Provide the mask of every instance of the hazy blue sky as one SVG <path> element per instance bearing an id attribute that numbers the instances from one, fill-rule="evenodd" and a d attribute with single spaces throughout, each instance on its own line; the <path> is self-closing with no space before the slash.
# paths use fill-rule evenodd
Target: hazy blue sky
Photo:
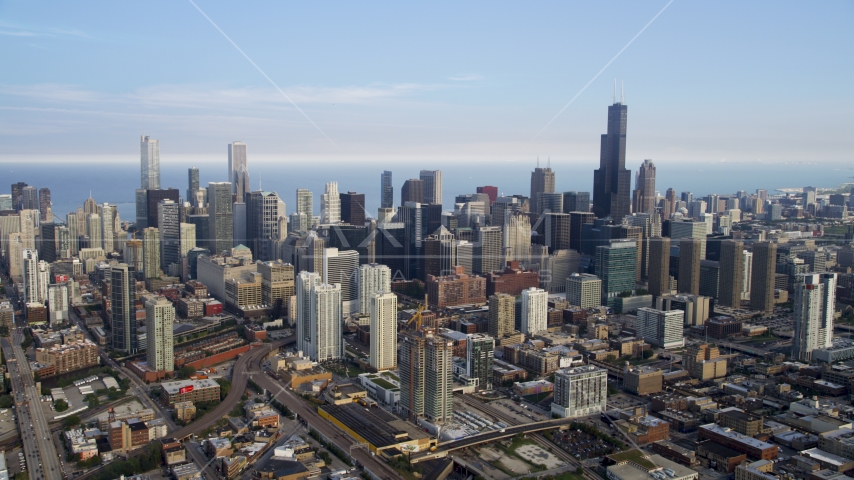
<path id="1" fill-rule="evenodd" d="M 133 162 L 142 132 L 160 139 L 163 158 L 181 154 L 224 156 L 227 142 L 243 139 L 256 159 L 338 158 L 356 160 L 489 159 L 523 161 L 551 157 L 553 162 L 598 163 L 599 135 L 604 132 L 615 77 L 624 82 L 629 115 L 627 164 L 633 169 L 646 157 L 661 163 L 682 161 L 777 162 L 851 161 L 854 146 L 851 111 L 854 104 L 854 2 L 715 1 L 676 0 L 538 138 L 534 137 L 569 100 L 667 4 L 667 0 L 620 2 L 198 2 L 199 6 L 292 98 L 332 141 L 326 139 L 187 1 L 114 2 L 0 2 L 0 161 L 19 161 L 24 154 L 106 156 Z"/>

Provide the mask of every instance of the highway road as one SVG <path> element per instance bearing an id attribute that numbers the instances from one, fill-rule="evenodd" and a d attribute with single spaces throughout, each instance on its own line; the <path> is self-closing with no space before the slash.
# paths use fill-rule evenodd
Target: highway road
<path id="1" fill-rule="evenodd" d="M 64 477 L 58 454 L 53 442 L 49 426 L 40 403 L 40 393 L 36 388 L 27 358 L 20 346 L 24 338 L 20 329 L 16 328 L 12 333 L 11 341 L 7 338 L 0 339 L 0 345 L 7 361 L 16 407 L 19 428 L 23 442 L 30 478 L 60 479 Z"/>

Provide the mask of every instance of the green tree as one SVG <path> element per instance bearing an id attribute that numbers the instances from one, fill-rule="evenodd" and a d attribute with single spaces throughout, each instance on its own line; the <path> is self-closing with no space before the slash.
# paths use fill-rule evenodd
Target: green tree
<path id="1" fill-rule="evenodd" d="M 196 370 L 194 367 L 187 365 L 183 366 L 177 373 L 178 378 L 185 379 L 191 377 L 189 376 L 195 374 Z"/>
<path id="2" fill-rule="evenodd" d="M 64 400 L 60 399 L 55 402 L 55 408 L 57 412 L 61 412 L 65 411 L 69 408 L 68 403 Z"/>
<path id="3" fill-rule="evenodd" d="M 0 396 L 0 408 L 9 408 L 13 405 L 14 401 L 12 397 L 9 395 L 4 395 Z"/>
<path id="4" fill-rule="evenodd" d="M 64 422 L 66 430 L 69 430 L 80 425 L 81 421 L 81 418 L 77 415 L 69 415 L 71 416 L 66 417 Z"/>
<path id="5" fill-rule="evenodd" d="M 230 390 L 231 386 L 231 382 L 224 378 L 219 378 L 215 380 L 221 387 L 220 394 L 221 392 L 221 399 L 226 398 Z"/>

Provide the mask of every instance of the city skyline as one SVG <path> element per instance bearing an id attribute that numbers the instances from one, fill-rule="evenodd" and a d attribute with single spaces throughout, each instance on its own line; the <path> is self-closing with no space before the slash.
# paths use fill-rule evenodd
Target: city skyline
<path id="1" fill-rule="evenodd" d="M 0 96 L 7 114 L 0 125 L 0 163 L 28 154 L 116 155 L 126 151 L 126 137 L 145 134 L 162 140 L 164 152 L 207 155 L 219 152 L 220 144 L 241 137 L 259 155 L 296 155 L 347 160 L 375 156 L 446 159 L 522 159 L 551 156 L 554 168 L 565 162 L 596 162 L 600 124 L 591 119 L 611 97 L 614 77 L 625 82 L 626 102 L 633 106 L 633 128 L 626 159 L 631 166 L 649 157 L 661 168 L 669 161 L 839 161 L 847 159 L 853 142 L 845 133 L 843 116 L 853 101 L 849 90 L 837 88 L 852 78 L 851 67 L 837 60 L 850 42 L 850 3 L 823 3 L 806 13 L 795 5 L 733 4 L 726 8 L 680 2 L 653 4 L 624 4 L 618 9 L 596 5 L 538 4 L 512 15 L 504 8 L 490 12 L 494 27 L 471 22 L 481 10 L 474 5 L 461 7 L 455 16 L 441 16 L 417 6 L 399 6 L 383 12 L 342 8 L 323 16 L 339 33 L 300 52 L 293 47 L 300 36 L 311 38 L 317 12 L 313 6 L 299 6 L 296 12 L 284 12 L 281 6 L 244 8 L 238 15 L 218 5 L 199 5 L 333 141 L 327 140 L 189 4 L 156 7 L 163 22 L 143 25 L 135 15 L 122 15 L 123 6 L 111 6 L 98 12 L 58 5 L 48 18 L 27 4 L 6 5 L 0 40 L 7 61 L 25 66 L 0 73 Z M 247 35 L 286 13 L 306 16 L 306 23 L 265 41 Z M 423 27 L 399 20 L 424 14 L 454 33 L 425 49 L 418 40 Z M 160 67 L 132 76 L 121 64 L 167 45 L 171 52 L 158 56 Z M 363 15 L 368 22 L 383 22 L 376 32 L 351 32 L 350 21 Z M 72 59 L 93 68 L 66 69 L 61 82 L 49 73 Z M 533 137 L 602 69 L 600 74 L 538 138 Z M 211 54 L 240 66 L 223 76 Z M 376 52 L 365 62 L 348 53 L 361 47 Z M 557 28 L 559 18 L 568 18 L 573 28 Z M 269 53 L 282 47 L 287 55 L 274 59 Z M 655 20 L 635 40 L 627 44 L 654 16 Z M 390 33 L 403 40 L 391 45 L 385 39 Z M 392 71 L 390 59 L 406 59 Z M 510 24 L 522 28 L 497 30 L 495 26 Z M 101 65 L 117 66 L 104 76 Z M 49 131 L 53 142 L 39 141 Z M 171 22 L 181 22 L 183 29 L 170 28 Z M 724 26 L 731 35 L 716 34 Z M 698 28 L 694 18 L 706 19 Z M 712 34 L 718 41 L 704 42 Z"/>

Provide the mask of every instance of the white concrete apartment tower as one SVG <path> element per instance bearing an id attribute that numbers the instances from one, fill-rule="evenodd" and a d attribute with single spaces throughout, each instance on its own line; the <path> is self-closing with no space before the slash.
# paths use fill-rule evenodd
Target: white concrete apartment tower
<path id="1" fill-rule="evenodd" d="M 395 294 L 388 292 L 376 292 L 370 296 L 370 365 L 379 371 L 392 369 L 397 366 L 397 298 Z"/>
<path id="2" fill-rule="evenodd" d="M 522 312 L 521 325 L 522 331 L 525 335 L 530 336 L 542 331 L 547 330 L 548 318 L 548 294 L 545 290 L 533 287 L 522 291 Z"/>
<path id="3" fill-rule="evenodd" d="M 312 338 L 311 319 L 311 291 L 313 287 L 322 283 L 321 275 L 314 272 L 304 271 L 299 273 L 295 283 L 296 307 L 296 318 L 297 348 L 308 355 L 311 347 Z"/>
<path id="4" fill-rule="evenodd" d="M 327 224 L 339 223 L 341 219 L 341 204 L 337 182 L 330 182 L 326 184 L 325 193 L 321 195 L 321 222 Z"/>
<path id="5" fill-rule="evenodd" d="M 141 154 L 141 189 L 150 190 L 160 189 L 160 159 L 159 140 L 152 139 L 148 136 L 141 136 L 140 144 Z"/>
<path id="6" fill-rule="evenodd" d="M 371 264 L 360 265 L 358 273 L 358 284 L 359 312 L 365 316 L 371 313 L 371 299 L 374 294 L 379 293 L 386 293 L 391 291 L 390 285 L 391 281 L 391 270 L 387 265 Z"/>
<path id="7" fill-rule="evenodd" d="M 813 350 L 833 347 L 832 343 L 834 324 L 833 317 L 835 309 L 836 279 L 836 273 L 810 273 L 798 275 L 795 286 L 794 313 L 795 334 L 793 338 L 793 356 L 802 361 L 810 361 Z"/>
<path id="8" fill-rule="evenodd" d="M 312 287 L 310 294 L 311 340 L 310 358 L 315 361 L 323 362 L 344 358 L 342 299 L 341 285 L 320 284 Z"/>
<path id="9" fill-rule="evenodd" d="M 163 296 L 148 297 L 145 303 L 147 343 L 146 358 L 148 367 L 154 371 L 172 372 L 174 368 L 174 341 L 172 328 L 175 320 L 175 309 L 171 302 Z"/>

